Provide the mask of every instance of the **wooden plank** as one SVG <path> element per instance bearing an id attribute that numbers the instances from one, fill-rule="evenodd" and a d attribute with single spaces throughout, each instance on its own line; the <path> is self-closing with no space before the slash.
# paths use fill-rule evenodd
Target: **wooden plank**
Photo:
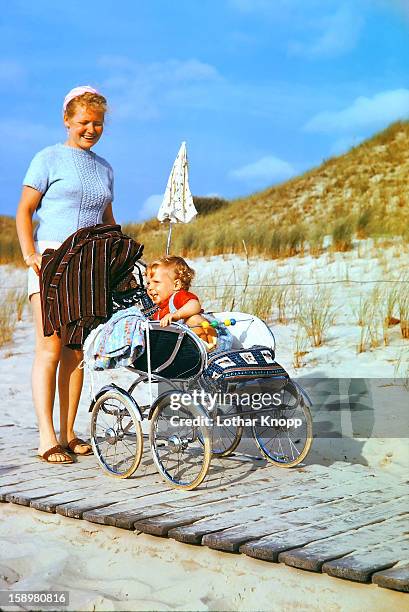
<path id="1" fill-rule="evenodd" d="M 140 518 L 155 516 L 170 511 L 174 505 L 176 507 L 183 503 L 190 507 L 194 503 L 199 505 L 206 502 L 208 495 L 218 494 L 218 496 L 223 495 L 223 491 L 219 490 L 208 494 L 207 490 L 199 489 L 192 491 L 187 491 L 170 489 L 166 483 L 161 480 L 161 490 L 156 487 L 156 490 L 152 490 L 148 500 L 146 500 L 146 492 L 141 491 L 137 498 L 128 501 L 126 505 L 116 506 L 112 504 L 86 509 L 83 507 L 80 511 L 84 519 L 102 524 L 112 525 L 128 529 L 133 529 L 133 523 Z M 259 490 L 260 486 L 260 479 L 254 483 L 255 490 Z M 78 513 L 78 509 L 70 507 L 69 512 Z M 232 486 L 235 491 L 238 485 L 230 485 L 226 489 L 227 492 Z M 227 494 L 231 499 L 231 490 Z M 247 492 L 250 485 L 247 483 Z M 59 512 L 65 512 L 62 508 Z"/>
<path id="2" fill-rule="evenodd" d="M 46 496 L 50 491 L 58 493 L 64 493 L 67 489 L 67 484 L 70 488 L 75 487 L 75 490 L 88 489 L 92 486 L 92 482 L 88 479 L 75 480 L 75 479 L 68 480 L 64 479 L 51 478 L 15 485 L 11 485 L 5 488 L 2 494 L 4 497 L 5 501 L 22 505 L 29 505 L 31 500 Z"/>
<path id="3" fill-rule="evenodd" d="M 36 490 L 30 490 L 28 495 L 23 492 L 9 493 L 6 496 L 6 501 L 20 505 L 26 506 L 28 507 L 32 501 L 42 497 L 49 497 L 53 495 L 61 493 L 61 489 L 49 486 L 50 487 L 45 486 Z"/>
<path id="4" fill-rule="evenodd" d="M 205 503 L 206 496 L 202 492 L 196 491 L 187 493 L 180 490 L 171 502 L 166 504 L 161 501 L 164 497 L 157 495 L 155 498 L 154 512 L 150 512 L 152 508 L 150 499 L 145 500 L 149 507 L 144 510 L 143 516 L 155 516 L 169 511 L 179 507 L 182 503 L 190 507 L 194 504 L 200 504 Z M 84 512 L 100 508 L 110 505 L 112 503 L 106 503 L 107 495 L 99 498 L 94 496 L 91 500 L 82 500 L 77 503 L 69 504 L 62 504 L 57 506 L 56 513 L 73 518 L 82 518 Z M 151 495 L 160 493 L 159 486 L 154 486 L 150 492 Z M 134 500 L 138 497 L 146 497 L 149 491 L 146 491 L 134 496 Z M 262 481 L 257 481 L 257 483 L 253 483 L 255 490 L 259 490 Z M 118 496 L 118 492 L 112 492 L 115 501 L 122 500 Z M 164 493 L 168 493 L 169 489 L 164 482 L 162 483 L 165 488 Z M 140 516 L 140 505 L 137 508 L 137 516 Z M 214 492 L 210 493 L 211 497 Z"/>
<path id="5" fill-rule="evenodd" d="M 134 486 L 124 496 L 124 500 L 137 506 L 141 506 L 152 505 L 159 501 L 169 499 L 170 495 L 178 499 L 183 496 L 187 496 L 189 492 L 171 490 L 161 479 L 160 482 L 145 486 L 142 486 L 134 482 Z M 120 489 L 116 490 L 112 490 L 106 495 L 102 497 L 95 497 L 87 501 L 81 502 L 78 504 L 63 504 L 58 506 L 56 510 L 60 514 L 74 518 L 81 518 L 84 512 L 90 511 L 98 509 L 98 505 L 106 499 L 107 495 L 112 496 L 114 500 L 118 501 L 124 492 Z M 115 482 L 122 483 L 122 480 L 114 481 Z M 100 507 L 107 505 L 103 503 Z M 92 504 L 96 501 L 96 505 Z"/>
<path id="6" fill-rule="evenodd" d="M 100 487 L 96 488 L 92 483 L 88 483 L 87 486 L 77 487 L 71 491 L 59 491 L 58 493 L 41 497 L 31 501 L 30 506 L 39 510 L 50 512 L 56 512 L 56 509 L 66 505 L 75 507 L 79 504 L 84 504 L 88 509 L 95 508 L 96 499 L 103 500 L 107 505 L 111 495 L 114 500 L 126 499 L 127 500 L 134 495 L 139 494 L 140 488 L 134 481 L 131 486 L 123 487 L 118 491 L 113 491 L 109 488 Z M 99 498 L 94 494 L 97 489 Z M 69 514 L 64 515 L 69 517 Z M 100 495 L 104 493 L 105 491 L 105 495 Z"/>
<path id="7" fill-rule="evenodd" d="M 278 557 L 279 561 L 291 566 L 311 571 L 320 572 L 324 563 L 361 550 L 376 546 L 382 542 L 391 540 L 399 536 L 403 538 L 408 522 L 408 515 L 404 515 L 399 517 L 383 521 L 364 527 L 350 531 L 309 544 L 303 547 L 280 553 Z"/>
<path id="8" fill-rule="evenodd" d="M 55 508 L 55 512 L 60 515 L 76 519 L 82 519 L 85 512 L 102 508 L 117 502 L 122 501 L 127 499 L 122 492 L 116 493 L 111 492 L 102 496 L 92 496 L 85 499 L 82 499 L 71 502 L 62 501 L 57 500 L 57 504 Z"/>
<path id="9" fill-rule="evenodd" d="M 116 491 L 109 491 L 104 495 L 92 495 L 74 502 L 62 503 L 56 500 L 55 510 L 58 514 L 72 518 L 84 518 L 84 513 L 95 511 L 111 505 L 118 502 L 138 503 L 134 501 L 139 498 L 143 498 L 145 504 L 149 504 L 150 495 L 157 494 L 160 490 L 157 485 L 147 488 L 142 489 L 138 485 L 130 489 L 124 489 Z"/>
<path id="10" fill-rule="evenodd" d="M 270 482 L 269 478 L 261 478 L 255 473 L 249 475 L 244 482 L 238 484 L 230 484 L 220 489 L 212 490 L 202 488 L 191 491 L 173 490 L 158 476 L 158 483 L 149 487 L 139 487 L 138 492 L 134 499 L 140 498 L 150 495 L 149 500 L 149 509 L 154 504 L 158 506 L 163 503 L 169 503 L 173 507 L 191 507 L 192 503 L 200 505 L 207 502 L 207 498 L 214 499 L 227 498 L 231 499 L 232 491 L 236 492 L 240 490 L 242 493 L 252 491 L 257 491 Z M 86 501 L 82 502 L 58 506 L 56 509 L 57 513 L 75 518 L 81 518 L 84 512 L 100 509 L 108 505 L 104 503 L 105 498 L 97 500 L 95 506 Z M 136 501 L 135 506 L 136 513 L 135 518 L 139 518 L 142 504 Z M 164 509 L 158 508 L 155 514 L 162 513 L 170 510 L 169 506 L 166 505 Z M 120 487 L 123 480 L 112 480 L 113 483 L 117 483 Z M 110 521 L 110 515 L 107 515 L 107 520 Z M 321 470 L 317 471 L 322 474 Z"/>
<path id="11" fill-rule="evenodd" d="M 365 524 L 364 514 L 365 509 L 371 510 L 371 506 L 379 501 L 380 491 L 359 492 L 352 497 L 318 504 L 309 509 L 303 505 L 302 509 L 293 510 L 294 503 L 291 499 L 289 505 L 285 500 L 271 503 L 264 516 L 257 519 L 257 514 L 247 513 L 246 518 L 234 516 L 234 510 L 226 515 L 217 516 L 213 519 L 205 520 L 186 526 L 170 530 L 168 536 L 183 542 L 198 544 L 201 542 L 209 547 L 232 552 L 237 551 L 241 545 L 250 540 L 257 539 L 272 533 L 304 527 L 309 523 L 317 525 L 325 521 L 331 521 L 333 517 L 337 517 L 357 511 L 357 526 Z M 308 543 L 301 541 L 298 546 Z M 396 494 L 392 488 L 391 496 Z"/>
<path id="12" fill-rule="evenodd" d="M 217 533 L 210 533 L 204 536 L 202 543 L 212 548 L 216 548 L 220 550 L 237 551 L 242 543 L 282 531 L 290 531 L 285 535 L 287 547 L 287 536 L 293 535 L 294 540 L 291 544 L 291 548 L 302 546 L 316 539 L 320 539 L 346 531 L 353 527 L 357 528 L 373 522 L 387 518 L 391 509 L 398 514 L 403 513 L 402 505 L 393 500 L 379 504 L 375 509 L 373 504 L 379 502 L 379 494 L 365 493 L 343 501 L 316 506 L 310 510 L 303 509 L 298 511 L 285 513 L 281 515 L 231 528 Z M 281 549 L 275 552 L 282 552 L 288 548 Z"/>
<path id="13" fill-rule="evenodd" d="M 37 479 L 32 478 L 23 472 L 20 472 L 15 475 L 0 479 L 0 486 L 4 488 L 9 487 L 16 484 L 16 490 L 19 485 L 23 485 L 26 483 L 31 483 Z M 61 480 L 66 480 L 68 483 L 70 480 L 67 474 L 61 474 L 61 476 L 56 475 L 47 477 L 47 473 L 44 473 L 42 477 L 38 472 L 35 472 L 36 477 L 41 479 L 44 484 L 44 479 Z M 84 474 L 86 473 L 75 471 L 77 472 L 71 472 L 70 474 L 78 475 L 76 479 L 78 480 L 83 479 L 90 478 L 90 476 Z"/>
<path id="14" fill-rule="evenodd" d="M 379 587 L 391 589 L 407 593 L 409 592 L 409 562 L 402 562 L 389 569 L 388 569 L 377 572 L 372 575 L 372 582 L 378 585 Z"/>
<path id="15" fill-rule="evenodd" d="M 310 490 L 313 484 L 319 490 L 326 487 L 325 478 L 337 487 L 342 484 L 350 483 L 350 477 L 344 472 L 338 474 L 334 477 L 329 475 L 327 471 L 323 473 L 320 466 L 315 466 L 311 473 L 300 471 L 285 472 L 289 480 L 285 485 L 281 484 L 279 488 L 267 479 L 260 481 L 248 482 L 223 488 L 213 492 L 203 494 L 200 499 L 195 499 L 193 505 L 190 497 L 182 501 L 170 501 L 167 505 L 171 507 L 164 516 L 165 509 L 155 507 L 155 511 L 137 512 L 142 517 L 134 523 L 137 530 L 156 535 L 165 535 L 168 530 L 178 525 L 187 524 L 207 516 L 213 516 L 215 512 L 221 512 L 222 504 L 221 502 L 227 500 L 228 511 L 231 512 L 232 506 L 232 494 L 234 498 L 234 509 L 241 507 L 245 508 L 246 515 L 243 519 L 247 519 L 248 508 L 253 505 L 260 506 L 264 498 L 270 512 L 272 493 L 276 496 L 290 498 L 296 495 L 294 488 L 296 484 L 298 493 L 303 490 Z M 374 486 L 373 481 L 367 481 L 372 483 L 370 488 Z M 311 498 L 308 503 L 313 503 Z"/>
<path id="16" fill-rule="evenodd" d="M 99 485 L 95 478 L 86 477 L 82 474 L 81 477 L 73 479 L 67 476 L 58 478 L 58 477 L 33 481 L 12 486 L 5 488 L 6 492 L 4 496 L 5 501 L 22 505 L 28 506 L 32 500 L 38 500 L 67 492 L 67 490 L 74 489 L 75 493 L 85 491 L 83 498 L 88 492 L 92 495 L 98 485 L 99 492 L 110 491 L 110 486 L 105 484 Z M 130 481 L 129 485 L 124 485 L 123 489 L 137 486 L 134 481 Z M 45 508 L 45 511 L 50 512 L 51 510 Z"/>
<path id="17" fill-rule="evenodd" d="M 118 480 L 121 484 L 121 489 L 117 490 L 112 490 L 112 484 L 111 480 L 105 479 L 101 486 L 96 479 L 91 483 L 89 479 L 81 478 L 83 479 L 69 482 L 76 487 L 71 491 L 67 492 L 64 486 L 57 494 L 45 495 L 36 498 L 30 505 L 34 508 L 48 512 L 55 512 L 57 507 L 65 503 L 70 504 L 85 502 L 88 509 L 94 508 L 95 492 L 97 489 L 99 495 L 105 492 L 104 499 L 110 494 L 114 495 L 116 500 L 121 499 L 127 499 L 140 496 L 152 492 L 157 492 L 159 486 L 147 487 L 141 487 L 135 479 L 126 481 Z M 19 493 L 19 499 L 30 498 L 30 491 L 23 494 Z"/>
<path id="18" fill-rule="evenodd" d="M 397 539 L 370 550 L 352 554 L 324 563 L 321 570 L 331 576 L 359 582 L 370 582 L 372 574 L 391 567 L 402 559 L 408 558 L 409 554 L 409 537 Z"/>
<path id="19" fill-rule="evenodd" d="M 247 495 L 269 490 L 273 490 L 275 495 L 283 493 L 283 496 L 291 497 L 299 490 L 298 487 L 306 483 L 311 489 L 318 490 L 323 489 L 329 485 L 334 486 L 342 486 L 348 482 L 353 482 L 357 479 L 349 476 L 349 471 L 345 470 L 341 473 L 332 474 L 327 470 L 323 472 L 320 470 L 310 469 L 312 470 L 281 470 L 280 475 L 280 484 L 267 478 L 263 478 L 259 480 L 255 477 L 250 477 L 243 481 L 218 488 L 214 491 L 199 489 L 190 493 L 196 493 L 200 491 L 201 497 L 195 499 L 194 506 L 196 507 L 200 504 L 227 500 L 231 503 L 233 498 L 235 500 Z M 192 504 L 189 498 L 178 501 L 172 502 L 172 506 L 182 509 L 184 508 L 191 509 Z M 377 486 L 384 488 L 391 483 L 388 480 L 376 481 Z M 322 468 L 322 466 L 310 466 L 313 468 Z M 298 488 L 294 492 L 294 485 Z"/>
<path id="20" fill-rule="evenodd" d="M 373 489 L 375 484 L 372 478 L 362 479 L 358 487 L 357 481 L 351 483 L 349 475 L 339 473 L 336 478 L 327 481 L 322 478 L 310 477 L 306 474 L 295 474 L 291 480 L 277 489 L 277 485 L 269 484 L 254 495 L 254 491 L 245 488 L 241 496 L 236 496 L 236 488 L 232 489 L 224 504 L 216 497 L 215 503 L 207 502 L 199 506 L 196 505 L 170 512 L 168 515 L 140 520 L 135 524 L 135 528 L 143 532 L 158 536 L 166 536 L 170 529 L 190 524 L 209 517 L 216 521 L 215 515 L 220 516 L 224 528 L 270 516 L 272 510 L 277 511 L 283 508 L 293 510 L 311 506 L 326 501 L 339 499 L 350 494 Z M 234 506 L 232 506 L 231 492 L 234 494 Z M 332 485 L 324 488 L 328 482 Z"/>
<path id="21" fill-rule="evenodd" d="M 68 502 L 73 502 L 82 499 L 89 494 L 93 494 L 91 489 L 83 490 L 80 489 L 75 491 L 62 493 L 60 492 L 54 494 L 48 495 L 43 498 L 30 499 L 28 504 L 25 504 L 35 509 L 50 513 L 54 513 L 56 507 L 59 503 Z"/>
<path id="22" fill-rule="evenodd" d="M 391 516 L 405 514 L 405 506 L 402 502 L 404 498 L 380 503 L 376 506 L 370 506 L 363 512 L 364 508 L 338 516 L 337 520 L 333 522 L 334 513 L 330 519 L 328 513 L 323 513 L 321 522 L 317 517 L 313 521 L 308 513 L 305 514 L 305 526 L 293 526 L 288 522 L 284 529 L 277 529 L 277 533 L 253 538 L 252 542 L 250 537 L 238 550 L 243 553 L 254 558 L 271 561 L 277 561 L 280 553 L 292 549 L 307 545 L 313 542 L 346 532 L 352 529 L 357 529 L 387 519 Z"/>
<path id="23" fill-rule="evenodd" d="M 145 510 L 147 505 L 151 508 L 155 503 L 155 499 L 160 499 L 162 504 L 174 499 L 175 490 L 169 490 L 165 493 L 151 495 L 147 500 L 145 497 L 111 504 L 107 506 L 83 512 L 83 519 L 100 524 L 117 526 L 117 518 L 121 523 L 121 527 L 129 529 L 133 529 L 134 522 L 140 517 L 141 513 Z"/>
<path id="24" fill-rule="evenodd" d="M 39 461 L 30 469 L 26 470 L 20 468 L 0 478 L 0 487 L 10 486 L 14 482 L 19 483 L 30 482 L 38 479 L 51 478 L 62 478 L 70 476 L 86 477 L 94 475 L 99 475 L 100 471 L 95 466 L 83 467 L 79 467 L 78 463 L 67 465 L 63 465 L 59 466 L 54 464 L 50 465 L 45 462 Z"/>
<path id="25" fill-rule="evenodd" d="M 194 499 L 193 504 L 200 506 L 204 504 L 209 494 L 200 490 L 188 491 L 175 490 L 167 488 L 164 492 L 151 495 L 147 501 L 143 495 L 143 499 L 129 501 L 126 506 L 119 506 L 111 505 L 108 507 L 102 508 L 100 512 L 92 513 L 92 517 L 98 516 L 97 521 L 104 524 L 126 529 L 134 529 L 134 524 L 138 518 L 144 519 L 158 516 L 173 510 L 182 503 L 186 504 L 190 508 L 192 505 L 192 496 Z M 236 491 L 238 485 L 229 485 L 229 489 Z M 257 487 L 260 488 L 260 481 L 257 481 Z M 249 485 L 246 486 L 248 491 Z M 90 513 L 87 517 L 91 517 Z"/>

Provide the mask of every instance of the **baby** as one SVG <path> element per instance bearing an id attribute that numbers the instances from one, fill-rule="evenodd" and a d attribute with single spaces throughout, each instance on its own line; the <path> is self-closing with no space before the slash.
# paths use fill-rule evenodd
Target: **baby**
<path id="1" fill-rule="evenodd" d="M 148 294 L 155 304 L 159 306 L 159 310 L 154 314 L 153 318 L 160 321 L 160 326 L 164 327 L 175 321 L 179 321 L 192 328 L 205 344 L 208 351 L 216 347 L 217 340 L 217 332 L 212 326 L 204 328 L 201 324 L 207 320 L 201 315 L 203 311 L 197 296 L 189 291 L 190 286 L 195 274 L 194 270 L 190 268 L 183 258 L 176 256 L 166 256 L 154 261 L 148 265 L 146 273 Z"/>

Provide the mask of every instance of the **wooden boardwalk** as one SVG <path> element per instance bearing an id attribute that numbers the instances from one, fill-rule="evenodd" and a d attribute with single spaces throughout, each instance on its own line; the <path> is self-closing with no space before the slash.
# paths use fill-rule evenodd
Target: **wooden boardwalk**
<path id="1" fill-rule="evenodd" d="M 10 423 L 0 425 L 0 501 L 24 505 L 46 512 L 174 539 L 223 551 L 236 552 L 260 559 L 363 583 L 372 582 L 382 587 L 409 593 L 409 544 L 408 527 L 409 493 L 406 480 L 397 483 L 378 471 L 359 465 L 337 462 L 330 466 L 310 465 L 293 469 L 280 469 L 248 456 L 238 454 L 229 458 L 212 461 L 209 476 L 200 488 L 191 492 L 172 490 L 161 480 L 154 467 L 147 443 L 142 463 L 133 478 L 127 480 L 111 479 L 103 473 L 93 456 L 83 457 L 71 466 L 50 466 L 35 457 L 37 436 L 35 429 L 21 429 Z"/>

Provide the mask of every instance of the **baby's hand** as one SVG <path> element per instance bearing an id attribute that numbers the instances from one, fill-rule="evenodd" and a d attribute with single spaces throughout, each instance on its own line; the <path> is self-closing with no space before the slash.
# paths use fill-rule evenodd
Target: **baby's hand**
<path id="1" fill-rule="evenodd" d="M 171 324 L 172 322 L 172 313 L 167 313 L 160 321 L 160 325 L 161 327 L 165 327 Z"/>

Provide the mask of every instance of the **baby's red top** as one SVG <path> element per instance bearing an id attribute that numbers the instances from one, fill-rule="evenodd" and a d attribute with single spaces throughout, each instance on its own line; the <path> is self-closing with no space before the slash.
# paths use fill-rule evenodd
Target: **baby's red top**
<path id="1" fill-rule="evenodd" d="M 188 301 L 193 299 L 199 301 L 198 297 L 195 294 L 183 289 L 180 289 L 168 298 L 159 304 L 159 309 L 154 315 L 154 320 L 161 320 L 164 316 L 170 312 L 169 307 L 169 302 L 172 296 L 173 295 L 173 303 L 176 309 L 178 310 L 188 302 Z"/>

